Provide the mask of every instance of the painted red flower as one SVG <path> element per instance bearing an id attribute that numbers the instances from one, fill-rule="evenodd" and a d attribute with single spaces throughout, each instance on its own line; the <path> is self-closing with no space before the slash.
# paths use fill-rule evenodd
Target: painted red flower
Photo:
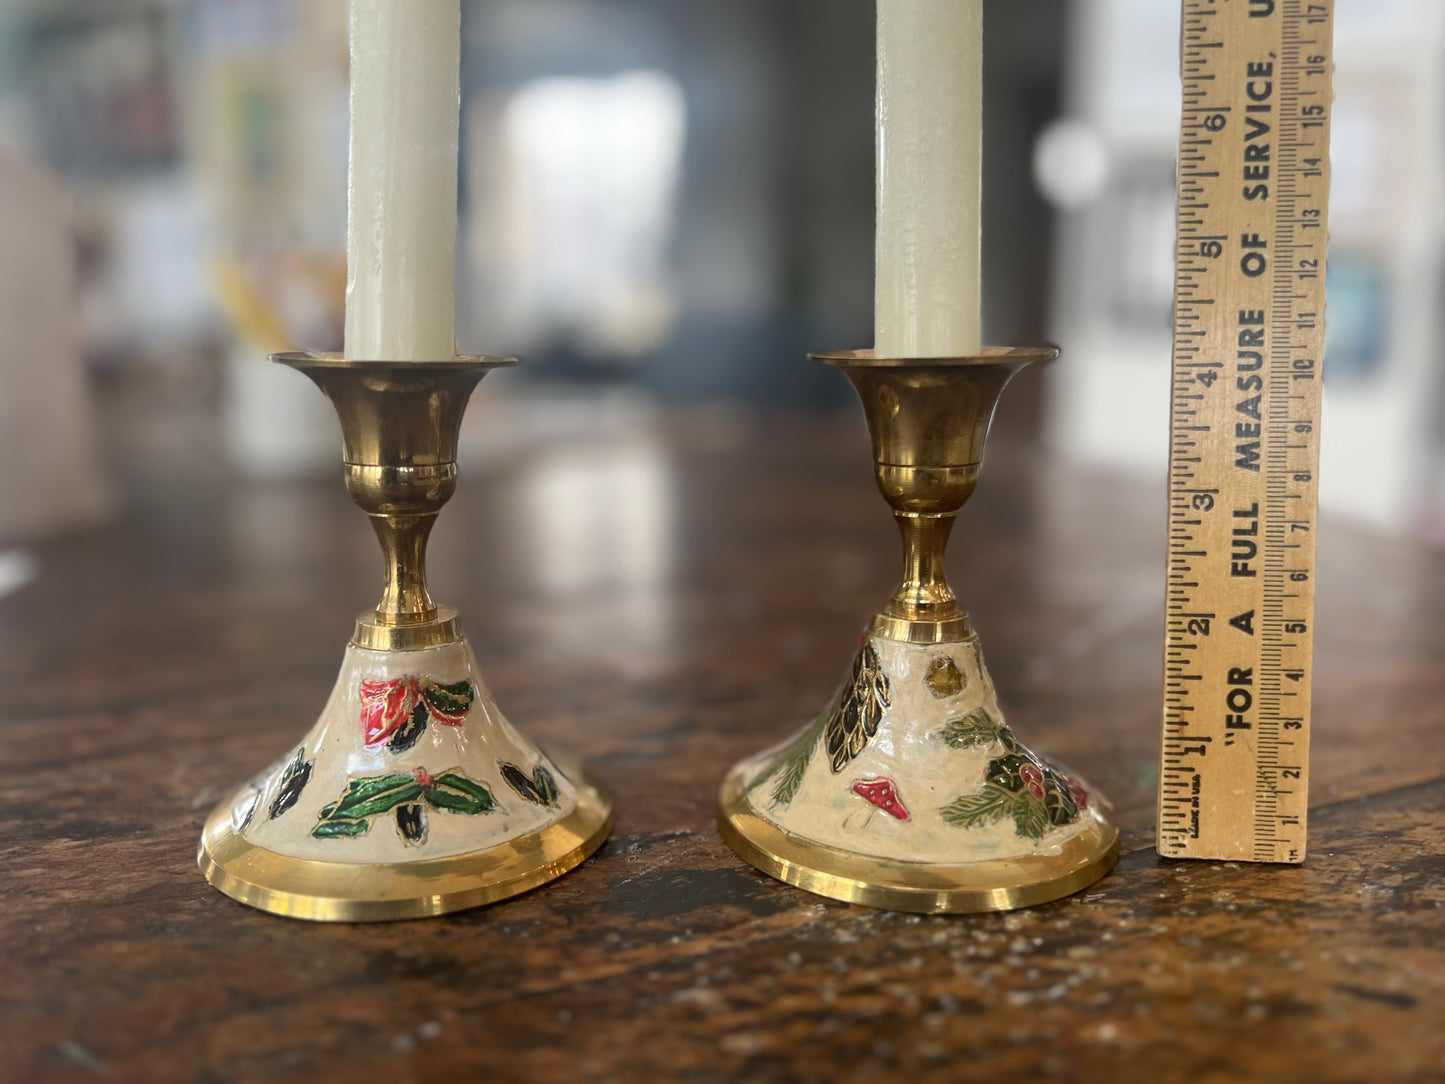
<path id="1" fill-rule="evenodd" d="M 1076 778 L 1065 776 L 1070 795 L 1078 809 L 1082 810 L 1088 808 L 1089 800 L 1089 792 Z"/>
<path id="2" fill-rule="evenodd" d="M 1030 792 L 1037 798 L 1042 798 L 1044 794 L 1044 776 L 1042 771 L 1037 765 L 1025 762 L 1019 769 L 1020 776 Z"/>
<path id="3" fill-rule="evenodd" d="M 429 791 L 433 789 L 435 785 L 435 777 L 428 772 L 424 767 L 417 766 L 412 770 L 417 783 L 425 790 Z"/>
<path id="4" fill-rule="evenodd" d="M 404 677 L 390 680 L 364 680 L 360 682 L 361 722 L 364 744 L 369 747 L 384 743 L 408 718 L 416 704 L 420 692 L 415 678 Z"/>
<path id="5" fill-rule="evenodd" d="M 901 821 L 910 821 L 910 815 L 903 803 L 894 782 L 885 776 L 867 780 L 857 780 L 853 783 L 852 790 L 887 814 Z"/>

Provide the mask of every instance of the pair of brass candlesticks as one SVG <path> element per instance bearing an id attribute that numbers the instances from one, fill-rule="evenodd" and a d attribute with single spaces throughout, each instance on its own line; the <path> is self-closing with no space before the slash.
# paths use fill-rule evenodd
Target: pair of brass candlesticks
<path id="1" fill-rule="evenodd" d="M 612 827 L 612 800 L 580 767 L 543 753 L 510 725 L 487 692 L 453 611 L 435 605 L 427 589 L 424 559 L 430 527 L 455 486 L 457 435 L 467 399 L 484 374 L 513 360 L 470 356 L 435 362 L 352 361 L 329 355 L 290 352 L 273 358 L 308 375 L 332 401 L 342 421 L 347 489 L 371 518 L 387 564 L 382 601 L 359 618 L 332 695 L 306 739 L 211 813 L 203 832 L 198 862 L 210 883 L 240 901 L 274 913 L 319 920 L 383 920 L 433 915 L 504 899 L 563 875 L 596 851 Z M 1057 355 L 1043 349 L 989 349 L 972 358 L 892 359 L 862 351 L 815 356 L 846 371 L 863 401 L 873 445 L 877 482 L 900 525 L 906 557 L 903 584 L 865 632 L 849 676 L 828 709 L 790 741 L 735 765 L 722 786 L 719 824 L 725 839 L 741 857 L 772 876 L 821 895 L 884 908 L 920 912 L 973 912 L 1025 906 L 1067 896 L 1103 876 L 1115 861 L 1117 831 L 1108 805 L 1081 781 L 1033 754 L 1006 725 L 968 619 L 943 577 L 944 552 L 954 517 L 974 489 L 997 396 L 1020 366 Z"/>

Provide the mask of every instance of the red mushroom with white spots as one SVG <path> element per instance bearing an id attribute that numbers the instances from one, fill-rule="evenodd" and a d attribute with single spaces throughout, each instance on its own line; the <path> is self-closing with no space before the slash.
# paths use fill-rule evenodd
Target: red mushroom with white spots
<path id="1" fill-rule="evenodd" d="M 910 815 L 899 794 L 896 786 L 891 779 L 884 777 L 856 780 L 852 786 L 853 792 L 866 800 L 888 815 L 898 820 L 906 822 L 910 820 Z"/>

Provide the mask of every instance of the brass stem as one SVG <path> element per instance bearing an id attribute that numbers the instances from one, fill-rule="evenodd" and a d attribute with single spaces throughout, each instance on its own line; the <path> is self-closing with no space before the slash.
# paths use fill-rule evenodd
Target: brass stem
<path id="1" fill-rule="evenodd" d="M 938 621 L 959 616 L 962 612 L 947 581 L 944 566 L 945 552 L 955 517 L 955 513 L 927 514 L 894 511 L 904 547 L 904 576 L 886 611 L 890 615 L 912 621 Z"/>
<path id="2" fill-rule="evenodd" d="M 812 355 L 843 370 L 857 390 L 869 427 L 877 487 L 894 512 L 902 537 L 905 556 L 904 580 L 885 609 L 874 616 L 869 628 L 873 635 L 904 642 L 941 644 L 967 641 L 973 635 L 966 612 L 953 595 L 944 575 L 944 554 L 953 519 L 974 490 L 995 405 L 1010 377 L 1023 365 L 1057 356 L 1056 348 L 986 348 L 973 356 L 906 358 L 878 356 L 872 349 Z"/>
<path id="3" fill-rule="evenodd" d="M 425 552 L 429 535 L 436 518 L 436 513 L 416 515 L 371 515 L 371 522 L 382 548 L 386 571 L 384 593 L 375 610 L 378 623 L 389 626 L 419 624 L 435 620 L 438 611 L 426 585 Z"/>
<path id="4" fill-rule="evenodd" d="M 347 488 L 355 501 L 367 512 L 382 550 L 385 569 L 384 592 L 373 613 L 358 625 L 358 636 L 370 645 L 372 633 L 361 627 L 366 624 L 383 631 L 377 642 L 394 646 L 417 638 L 409 633 L 399 639 L 386 630 L 412 631 L 438 622 L 439 610 L 428 590 L 425 566 L 426 545 L 438 513 L 455 489 L 456 463 L 447 463 L 401 466 L 346 465 Z M 429 635 L 442 635 L 440 629 Z"/>
<path id="5" fill-rule="evenodd" d="M 273 355 L 273 359 L 308 375 L 332 401 L 341 424 L 346 485 L 353 499 L 369 517 L 381 546 L 386 569 L 384 595 L 375 609 L 358 616 L 352 643 L 367 650 L 408 651 L 460 642 L 461 634 L 454 610 L 437 606 L 428 592 L 424 562 L 427 540 L 437 514 L 455 489 L 457 445 L 463 413 L 472 390 L 489 369 L 515 364 L 513 359 L 469 357 L 407 362 L 347 359 L 333 354 L 290 352 Z"/>

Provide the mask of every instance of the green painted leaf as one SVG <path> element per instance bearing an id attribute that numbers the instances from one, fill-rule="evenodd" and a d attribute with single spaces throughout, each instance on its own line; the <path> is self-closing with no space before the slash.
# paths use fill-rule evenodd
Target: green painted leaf
<path id="1" fill-rule="evenodd" d="M 1007 733 L 1012 737 L 1007 728 L 993 717 L 986 708 L 978 707 L 961 717 L 947 720 L 937 736 L 952 748 L 968 748 L 992 744 L 1001 740 L 1003 735 Z"/>
<path id="2" fill-rule="evenodd" d="M 539 763 L 534 770 L 533 779 L 538 789 L 548 805 L 557 805 L 560 800 L 560 794 L 554 778 L 545 765 Z"/>
<path id="3" fill-rule="evenodd" d="M 305 749 L 304 744 L 297 752 L 282 774 L 277 792 L 269 808 L 268 819 L 274 819 L 291 809 L 299 799 L 311 776 L 313 763 L 305 761 Z"/>
<path id="4" fill-rule="evenodd" d="M 961 796 L 942 808 L 940 812 L 944 820 L 959 827 L 977 827 L 993 823 L 1012 813 L 1017 797 L 1014 793 L 996 782 L 989 782 L 974 793 Z"/>
<path id="5" fill-rule="evenodd" d="M 355 837 L 367 833 L 371 822 L 366 819 L 336 818 L 322 820 L 313 828 L 311 834 L 317 838 Z"/>
<path id="6" fill-rule="evenodd" d="M 1018 834 L 1023 837 L 1037 841 L 1048 831 L 1050 824 L 1044 800 L 1033 796 L 1031 792 L 1025 791 L 1017 795 L 1011 811 Z"/>
<path id="7" fill-rule="evenodd" d="M 555 782 L 547 768 L 539 762 L 530 776 L 515 764 L 499 761 L 499 770 L 505 782 L 524 799 L 534 803 L 546 806 L 558 805 L 559 795 Z"/>
<path id="8" fill-rule="evenodd" d="M 532 778 L 517 765 L 505 762 L 499 762 L 499 769 L 503 779 L 516 793 L 526 800 L 538 804 L 546 804 L 544 799 Z"/>
<path id="9" fill-rule="evenodd" d="M 991 761 L 986 771 L 986 779 L 1013 792 L 1018 792 L 1026 788 L 1021 773 L 1022 768 L 1027 764 L 1035 764 L 1030 756 L 1015 754 L 1009 754 Z"/>
<path id="10" fill-rule="evenodd" d="M 817 743 L 817 735 L 810 735 L 810 739 L 798 743 L 785 758 L 771 794 L 771 802 L 776 805 L 787 805 L 795 796 L 800 786 Z"/>
<path id="11" fill-rule="evenodd" d="M 1078 816 L 1078 807 L 1073 798 L 1066 778 L 1056 769 L 1047 766 L 1044 770 L 1045 776 L 1045 796 L 1043 800 L 1049 822 L 1055 826 L 1062 826 L 1072 822 Z"/>
<path id="12" fill-rule="evenodd" d="M 456 772 L 445 772 L 435 778 L 433 787 L 425 794 L 426 801 L 436 808 L 469 815 L 491 812 L 497 807 L 495 801 L 488 787 Z"/>
<path id="13" fill-rule="evenodd" d="M 440 720 L 455 724 L 463 718 L 471 707 L 475 697 L 475 690 L 470 681 L 466 680 L 454 683 L 441 683 L 428 680 L 422 684 L 422 696 L 427 705 Z"/>
<path id="14" fill-rule="evenodd" d="M 415 801 L 423 792 L 423 788 L 412 773 L 395 773 L 384 776 L 349 779 L 347 789 L 339 799 L 322 810 L 322 820 L 334 818 L 364 818 L 390 811 L 401 803 Z"/>
<path id="15" fill-rule="evenodd" d="M 829 712 L 824 711 L 801 736 L 768 764 L 753 780 L 748 786 L 749 794 L 771 777 L 777 776 L 770 797 L 771 806 L 786 805 L 792 800 L 801 784 L 805 771 L 818 744 L 820 736 L 829 718 Z"/>
<path id="16" fill-rule="evenodd" d="M 244 831 L 250 824 L 261 801 L 263 794 L 261 790 L 252 788 L 244 808 L 244 813 L 238 813 L 241 807 L 241 802 L 236 803 L 233 807 L 232 819 L 237 831 Z"/>

